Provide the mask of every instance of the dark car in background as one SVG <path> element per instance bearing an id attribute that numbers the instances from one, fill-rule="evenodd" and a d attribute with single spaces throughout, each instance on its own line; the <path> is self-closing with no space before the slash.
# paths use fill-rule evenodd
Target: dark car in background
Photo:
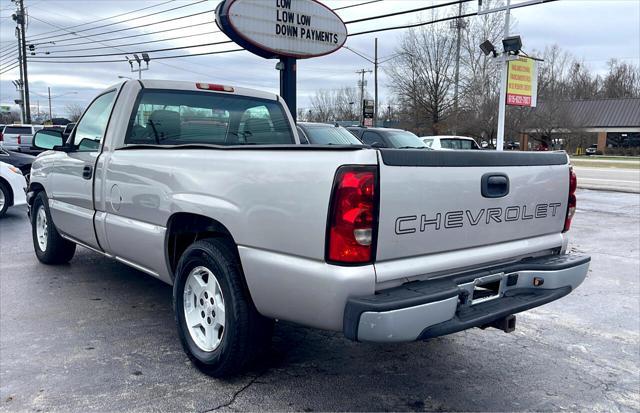
<path id="1" fill-rule="evenodd" d="M 362 142 L 346 129 L 341 126 L 333 124 L 302 122 L 298 122 L 297 127 L 300 140 L 302 144 L 336 145 L 362 145 Z"/>
<path id="2" fill-rule="evenodd" d="M 0 161 L 11 165 L 19 169 L 28 181 L 31 170 L 31 163 L 35 160 L 35 156 L 23 153 L 12 151 L 7 150 L 3 148 L 0 148 Z"/>
<path id="3" fill-rule="evenodd" d="M 364 144 L 374 147 L 385 148 L 410 149 L 429 149 L 423 141 L 416 135 L 408 131 L 399 129 L 385 128 L 348 127 L 347 129 Z"/>

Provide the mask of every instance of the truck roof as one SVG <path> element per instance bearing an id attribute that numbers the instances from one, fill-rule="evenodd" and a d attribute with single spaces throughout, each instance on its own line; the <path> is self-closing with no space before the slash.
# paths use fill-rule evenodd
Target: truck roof
<path id="1" fill-rule="evenodd" d="M 227 93 L 236 95 L 245 96 L 271 100 L 278 100 L 278 95 L 273 93 L 266 92 L 254 89 L 239 87 L 225 83 L 207 82 L 183 81 L 160 80 L 156 79 L 146 79 L 140 81 L 145 88 L 193 91 L 202 91 L 203 89 L 196 86 L 211 84 L 227 86 L 233 88 L 233 92 L 212 92 L 215 93 Z M 126 82 L 133 82 L 138 80 L 129 80 Z"/>

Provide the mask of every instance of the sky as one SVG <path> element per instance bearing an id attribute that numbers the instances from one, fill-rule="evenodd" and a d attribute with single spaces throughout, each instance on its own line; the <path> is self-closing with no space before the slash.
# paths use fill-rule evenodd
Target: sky
<path id="1" fill-rule="evenodd" d="M 42 56 L 133 52 L 215 42 L 228 39 L 221 33 L 210 33 L 217 30 L 212 12 L 170 22 L 141 27 L 159 21 L 214 9 L 220 0 L 199 1 L 195 0 L 23 0 L 29 16 L 27 38 L 40 39 L 36 51 Z M 594 71 L 605 72 L 608 59 L 615 58 L 640 65 L 640 0 L 561 0 L 555 2 L 516 9 L 511 12 L 515 22 L 513 33 L 522 35 L 524 51 L 541 50 L 554 43 L 580 57 Z M 245 51 L 234 53 L 153 61 L 154 56 L 200 53 L 235 48 L 229 44 L 151 53 L 150 70 L 143 72 L 143 78 L 213 82 L 278 92 L 279 79 L 274 60 L 266 60 Z M 51 88 L 53 115 L 65 115 L 67 105 L 76 104 L 84 106 L 103 89 L 120 81 L 119 76 L 135 76 L 123 56 L 111 56 L 105 59 L 122 59 L 121 63 L 95 63 L 91 64 L 30 62 L 28 69 L 33 112 L 38 104 L 42 112 L 48 110 L 47 90 Z M 345 48 L 329 56 L 298 61 L 298 108 L 308 108 L 316 90 L 355 87 L 359 77 L 355 72 L 361 69 L 373 69 L 372 64 Z M 448 2 L 444 0 L 383 0 L 375 3 L 337 11 L 344 21 Z M 368 56 L 374 55 L 374 38 L 378 36 L 381 61 L 392 54 L 406 30 L 397 30 L 348 38 L 346 45 Z M 11 67 L 14 58 L 10 56 L 17 47 L 11 15 L 16 7 L 8 0 L 0 0 L 0 52 L 0 70 Z M 351 33 L 365 30 L 429 20 L 431 15 L 423 12 L 347 25 Z M 0 74 L 0 104 L 10 104 L 18 96 L 11 81 L 19 78 L 18 68 Z M 156 6 L 146 10 L 74 29 L 79 30 L 129 19 L 133 20 L 104 28 L 71 34 L 60 29 L 102 19 L 149 6 Z M 379 73 L 380 101 L 383 105 L 393 91 L 387 84 L 383 66 Z M 365 0 L 322 0 L 327 6 L 333 8 L 361 3 Z M 167 29 L 179 30 L 128 39 L 105 41 L 112 38 L 157 31 Z M 137 17 L 184 5 L 181 9 L 142 18 Z M 367 73 L 368 91 L 373 94 L 373 76 Z M 99 39 L 106 42 L 72 46 L 68 44 L 85 42 Z M 138 46 L 129 44 L 151 40 L 159 42 Z M 129 28 L 118 33 L 95 35 L 101 32 Z M 441 8 L 442 15 L 453 12 L 452 8 Z M 471 10 L 476 10 L 476 1 L 468 3 Z M 59 53 L 67 49 L 81 49 L 76 52 Z M 117 49 L 104 48 L 104 44 L 116 45 Z M 191 36 L 183 39 L 167 40 L 179 36 Z M 184 26 L 204 23 L 190 28 Z M 48 49 L 49 55 L 40 54 Z M 524 0 L 511 0 L 516 3 Z"/>

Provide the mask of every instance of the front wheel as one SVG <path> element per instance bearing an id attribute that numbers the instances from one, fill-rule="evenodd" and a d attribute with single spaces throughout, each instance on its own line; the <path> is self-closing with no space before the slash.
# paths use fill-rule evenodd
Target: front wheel
<path id="1" fill-rule="evenodd" d="M 46 194 L 41 191 L 36 196 L 33 203 L 31 217 L 33 246 L 37 257 L 39 261 L 45 264 L 62 264 L 67 263 L 73 258 L 76 248 L 76 244 L 61 237 L 52 221 Z"/>
<path id="2" fill-rule="evenodd" d="M 203 372 L 215 377 L 226 377 L 238 373 L 248 366 L 270 343 L 273 321 L 261 316 L 254 307 L 247 289 L 244 285 L 240 265 L 228 242 L 212 238 L 194 242 L 183 254 L 177 266 L 173 295 L 174 310 L 180 339 L 184 349 L 191 361 Z"/>

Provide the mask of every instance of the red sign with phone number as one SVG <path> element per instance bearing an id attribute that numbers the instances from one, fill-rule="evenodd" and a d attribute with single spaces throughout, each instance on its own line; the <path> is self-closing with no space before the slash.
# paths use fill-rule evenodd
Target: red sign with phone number
<path id="1" fill-rule="evenodd" d="M 507 94 L 507 105 L 522 106 L 531 106 L 532 99 L 531 96 L 520 95 L 516 94 Z"/>

